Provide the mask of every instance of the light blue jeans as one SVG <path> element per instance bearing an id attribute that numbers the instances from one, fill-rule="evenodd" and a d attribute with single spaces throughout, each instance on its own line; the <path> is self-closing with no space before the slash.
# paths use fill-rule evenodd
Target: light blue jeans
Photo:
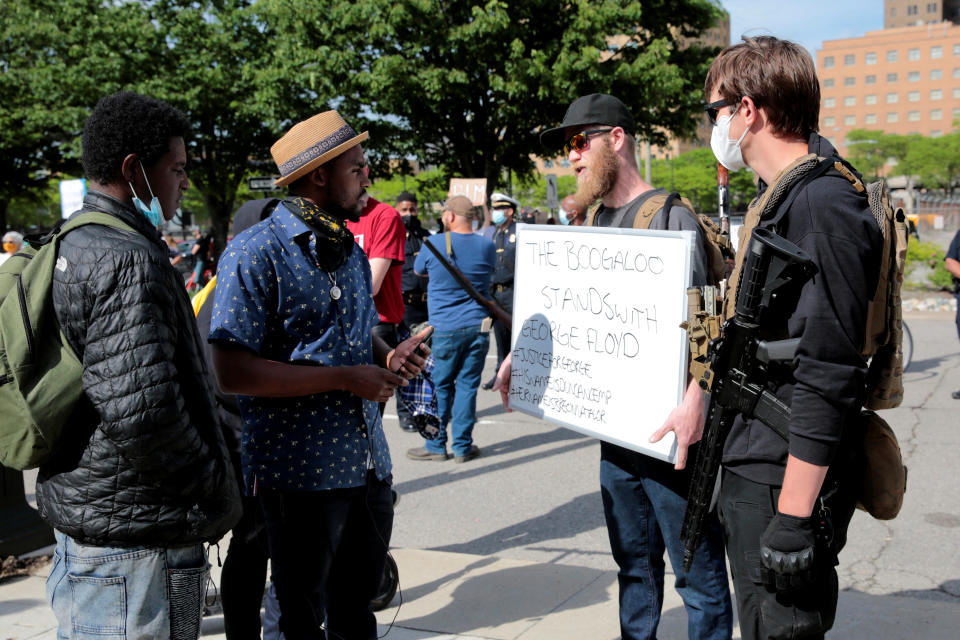
<path id="1" fill-rule="evenodd" d="M 209 567 L 202 544 L 171 548 L 126 548 L 83 545 L 59 531 L 55 531 L 56 545 L 51 572 L 46 584 L 47 598 L 58 621 L 58 639 L 85 640 L 91 639 L 130 640 L 195 640 L 199 637 L 206 576 Z"/>
<path id="2" fill-rule="evenodd" d="M 451 447 L 455 456 L 463 456 L 470 452 L 473 441 L 472 433 L 476 419 L 476 398 L 485 358 L 489 348 L 489 333 L 480 331 L 479 327 L 446 331 L 436 331 L 433 335 L 432 350 L 435 361 L 433 378 L 443 433 L 438 439 L 424 441 L 425 449 L 433 453 L 446 453 L 447 424 L 450 423 Z"/>

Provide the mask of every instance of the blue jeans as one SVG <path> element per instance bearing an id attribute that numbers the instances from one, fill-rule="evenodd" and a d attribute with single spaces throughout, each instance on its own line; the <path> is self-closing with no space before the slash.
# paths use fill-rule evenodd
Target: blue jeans
<path id="1" fill-rule="evenodd" d="M 58 639 L 82 640 L 96 638 L 119 640 L 126 638 L 149 638 L 179 640 L 195 640 L 199 637 L 206 577 L 209 566 L 201 544 L 172 548 L 126 548 L 83 545 L 59 531 L 55 531 L 56 547 L 51 572 L 46 585 L 47 598 L 58 621 Z"/>
<path id="2" fill-rule="evenodd" d="M 714 513 L 705 520 L 704 540 L 696 552 L 690 573 L 682 571 L 683 551 L 680 535 L 690 477 L 689 468 L 678 472 L 669 464 L 602 441 L 600 474 L 601 492 L 612 553 L 618 565 L 620 625 L 623 640 L 655 639 L 664 597 L 665 551 L 669 556 L 675 575 L 675 587 L 683 600 L 688 614 L 688 637 L 703 640 L 728 640 L 732 633 L 732 610 L 725 564 L 722 531 Z"/>
<path id="3" fill-rule="evenodd" d="M 425 448 L 432 453 L 446 453 L 447 424 L 450 423 L 451 448 L 455 456 L 464 456 L 471 450 L 473 428 L 476 421 L 476 399 L 486 355 L 489 349 L 489 333 L 480 331 L 479 327 L 447 331 L 436 331 L 432 338 L 432 350 L 435 360 L 433 376 L 440 420 L 443 432 L 437 439 L 425 441 Z"/>

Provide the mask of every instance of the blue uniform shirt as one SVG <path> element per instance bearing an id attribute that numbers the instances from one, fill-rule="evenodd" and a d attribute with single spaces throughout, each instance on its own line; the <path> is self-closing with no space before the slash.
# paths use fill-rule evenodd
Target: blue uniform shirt
<path id="1" fill-rule="evenodd" d="M 372 329 L 379 319 L 373 300 L 369 264 L 362 250 L 353 242 L 350 257 L 333 275 L 343 295 L 337 302 L 329 296 L 333 283 L 312 257 L 316 250 L 314 233 L 302 220 L 280 204 L 270 217 L 239 234 L 229 245 L 220 260 L 209 339 L 244 346 L 266 359 L 306 366 L 347 366 L 373 363 Z M 391 474 L 391 462 L 376 403 L 341 390 L 293 398 L 237 397 L 244 425 L 241 449 L 244 479 L 248 493 L 257 485 L 287 490 L 322 490 L 365 485 L 368 454 L 380 480 Z"/>

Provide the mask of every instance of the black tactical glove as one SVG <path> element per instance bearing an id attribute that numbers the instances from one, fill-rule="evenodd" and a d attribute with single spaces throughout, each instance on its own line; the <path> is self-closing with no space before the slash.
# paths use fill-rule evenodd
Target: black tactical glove
<path id="1" fill-rule="evenodd" d="M 812 518 L 802 518 L 778 513 L 771 521 L 760 540 L 761 580 L 768 587 L 780 592 L 808 586 L 814 579 L 813 567 L 817 528 L 816 521 Z"/>

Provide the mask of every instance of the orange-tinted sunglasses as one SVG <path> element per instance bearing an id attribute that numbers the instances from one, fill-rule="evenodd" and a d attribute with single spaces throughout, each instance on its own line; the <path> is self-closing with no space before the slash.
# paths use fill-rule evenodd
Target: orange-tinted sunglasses
<path id="1" fill-rule="evenodd" d="M 585 130 L 577 133 L 570 137 L 564 144 L 563 148 L 564 154 L 569 154 L 571 150 L 575 150 L 581 152 L 587 149 L 589 144 L 588 140 L 588 136 L 596 134 L 607 133 L 613 130 L 611 127 L 605 129 Z"/>

